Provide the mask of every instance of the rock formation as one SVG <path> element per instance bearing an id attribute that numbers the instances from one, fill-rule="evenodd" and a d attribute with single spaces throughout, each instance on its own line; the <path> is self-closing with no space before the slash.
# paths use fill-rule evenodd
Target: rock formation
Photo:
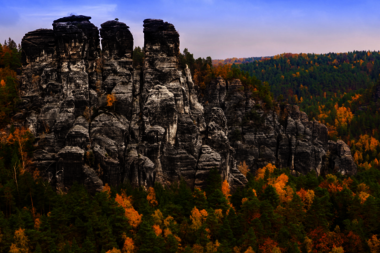
<path id="1" fill-rule="evenodd" d="M 281 169 L 287 167 L 295 172 L 304 173 L 314 170 L 319 174 L 330 167 L 344 174 L 355 174 L 356 170 L 349 148 L 343 141 L 328 141 L 327 127 L 315 121 L 309 121 L 307 115 L 295 106 L 285 105 L 269 111 L 262 110 L 261 101 L 254 101 L 248 92 L 242 91 L 240 80 L 226 81 L 219 77 L 208 85 L 204 97 L 200 100 L 189 69 L 179 69 L 179 35 L 173 25 L 161 20 L 149 19 L 144 20 L 144 67 L 135 70 L 132 65 L 133 37 L 126 24 L 116 21 L 109 21 L 101 24 L 102 49 L 99 40 L 99 31 L 86 16 L 70 16 L 53 21 L 53 30 L 41 29 L 27 33 L 22 40 L 23 56 L 23 71 L 21 83 L 22 111 L 25 115 L 24 125 L 36 136 L 36 149 L 34 153 L 34 164 L 47 179 L 58 188 L 65 189 L 77 181 L 84 184 L 93 192 L 101 190 L 104 183 L 115 186 L 129 182 L 133 185 L 147 187 L 157 182 L 166 184 L 183 179 L 192 187 L 203 186 L 209 171 L 214 168 L 219 169 L 223 179 L 227 179 L 232 188 L 243 186 L 248 180 L 239 170 L 238 165 L 245 160 L 251 172 L 271 162 Z"/>

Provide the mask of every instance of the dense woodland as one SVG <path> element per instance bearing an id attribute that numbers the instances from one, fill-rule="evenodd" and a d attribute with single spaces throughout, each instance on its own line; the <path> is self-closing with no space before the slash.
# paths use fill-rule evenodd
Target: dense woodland
<path id="1" fill-rule="evenodd" d="M 380 85 L 378 81 L 380 76 L 380 52 L 355 51 L 341 54 L 332 53 L 319 55 L 313 54 L 282 54 L 248 63 L 236 64 L 231 66 L 247 72 L 252 76 L 269 83 L 271 89 L 278 102 L 286 102 L 299 105 L 301 110 L 305 111 L 311 119 L 315 119 L 327 125 L 329 129 L 329 134 L 332 139 L 343 139 L 350 147 L 358 165 L 364 168 L 378 167 L 380 156 L 380 134 L 378 127 L 380 123 L 379 104 L 375 94 L 376 87 Z"/>
<path id="2" fill-rule="evenodd" d="M 376 127 L 379 119 L 373 93 L 379 70 L 376 64 L 379 53 L 357 52 L 346 56 L 334 54 L 314 56 L 308 55 L 284 55 L 237 66 L 226 64 L 213 66 L 211 58 L 195 58 L 186 49 L 180 56 L 181 67 L 189 66 L 201 95 L 203 90 L 212 79 L 220 75 L 227 79 L 240 78 L 253 97 L 263 100 L 268 109 L 286 101 L 298 105 L 315 119 L 328 124 L 331 137 L 344 139 L 351 145 L 356 161 L 361 166 L 358 174 L 351 178 L 332 174 L 322 177 L 313 174 L 294 176 L 287 169 L 281 170 L 270 164 L 251 173 L 243 162 L 238 168 L 248 177 L 249 183 L 242 189 L 231 194 L 227 181 L 222 181 L 216 169 L 210 172 L 206 189 L 190 189 L 184 181 L 174 182 L 169 186 L 156 185 L 148 189 L 136 188 L 126 185 L 115 188 L 105 186 L 103 191 L 91 196 L 82 185 L 75 184 L 68 192 L 56 191 L 35 171 L 29 170 L 33 148 L 33 137 L 27 130 L 12 127 L 11 117 L 16 113 L 19 100 L 16 75 L 20 67 L 20 51 L 11 40 L 0 47 L 0 137 L 0 252 L 63 252 L 67 253 L 96 252 L 118 253 L 147 252 L 184 252 L 188 253 L 235 252 L 247 253 L 310 252 L 380 252 L 380 220 L 380 172 L 378 168 L 379 134 Z M 143 49 L 136 47 L 134 55 L 134 67 L 142 66 L 143 61 Z M 339 59 L 347 59 L 351 63 L 346 75 L 342 66 L 348 63 Z M 314 63 L 320 58 L 318 66 Z M 374 64 L 368 69 L 368 63 Z M 280 73 L 280 80 L 275 78 Z"/>

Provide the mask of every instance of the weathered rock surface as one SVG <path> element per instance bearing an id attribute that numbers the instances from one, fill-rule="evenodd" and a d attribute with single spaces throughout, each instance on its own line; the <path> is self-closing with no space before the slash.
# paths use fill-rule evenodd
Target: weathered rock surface
<path id="1" fill-rule="evenodd" d="M 327 127 L 315 121 L 309 121 L 307 115 L 296 106 L 287 105 L 268 111 L 262 109 L 261 102 L 251 99 L 251 94 L 243 90 L 240 80 L 227 81 L 219 77 L 208 85 L 203 98 L 199 99 L 189 69 L 179 69 L 179 35 L 173 25 L 161 20 L 150 19 L 144 20 L 145 50 L 144 65 L 142 69 L 134 69 L 132 63 L 133 37 L 126 24 L 116 21 L 105 22 L 101 26 L 102 50 L 99 43 L 99 31 L 86 16 L 70 16 L 53 21 L 53 30 L 41 29 L 26 34 L 22 40 L 23 56 L 23 72 L 21 85 L 22 109 L 29 113 L 23 122 L 36 137 L 36 150 L 34 154 L 34 165 L 58 188 L 65 189 L 77 181 L 84 184 L 91 192 L 101 191 L 104 182 L 115 186 L 129 181 L 132 185 L 147 187 L 157 182 L 166 184 L 183 179 L 192 187 L 203 186 L 210 170 L 216 167 L 233 188 L 243 186 L 248 180 L 239 170 L 238 165 L 245 161 L 251 172 L 271 162 L 280 168 L 287 167 L 296 172 L 305 173 L 314 170 L 319 174 L 328 169 L 334 169 L 343 174 L 355 174 L 357 169 L 348 146 L 342 141 L 334 142 L 328 141 Z"/>

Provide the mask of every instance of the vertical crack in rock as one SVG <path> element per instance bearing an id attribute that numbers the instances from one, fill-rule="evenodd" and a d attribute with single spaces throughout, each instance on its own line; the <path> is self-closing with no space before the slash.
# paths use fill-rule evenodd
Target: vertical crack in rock
<path id="1" fill-rule="evenodd" d="M 126 24 L 116 21 L 107 21 L 101 25 L 102 50 L 100 49 L 99 30 L 89 21 L 91 17 L 74 15 L 53 21 L 53 29 L 40 29 L 27 33 L 22 40 L 22 52 L 23 70 L 20 87 L 22 101 L 20 107 L 27 115 L 26 120 L 17 124 L 24 124 L 35 136 L 34 164 L 49 181 L 59 189 L 65 190 L 76 181 L 83 184 L 92 192 L 100 191 L 105 183 L 114 186 L 129 182 L 135 186 L 149 187 L 155 183 L 169 184 L 184 179 L 190 187 L 202 187 L 211 169 L 218 168 L 223 180 L 227 180 L 233 190 L 246 184 L 248 179 L 237 169 L 239 164 L 245 162 L 252 173 L 271 162 L 280 168 L 288 167 L 295 173 L 307 173 L 313 170 L 319 174 L 332 170 L 349 175 L 355 174 L 357 169 L 347 145 L 342 141 L 329 141 L 326 126 L 316 121 L 309 121 L 307 115 L 299 110 L 298 106 L 284 105 L 265 111 L 262 102 L 253 100 L 251 94 L 238 79 L 227 81 L 220 77 L 210 82 L 204 91 L 204 97 L 199 97 L 189 68 L 179 69 L 179 35 L 173 25 L 158 19 L 144 19 L 144 63 L 142 68 L 133 68 L 133 37 Z"/>

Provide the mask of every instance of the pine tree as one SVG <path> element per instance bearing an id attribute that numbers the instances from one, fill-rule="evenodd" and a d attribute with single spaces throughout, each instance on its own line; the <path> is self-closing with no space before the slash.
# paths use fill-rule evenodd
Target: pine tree
<path id="1" fill-rule="evenodd" d="M 375 231 L 378 231 L 380 223 L 378 218 L 379 216 L 379 212 L 378 201 L 372 196 L 370 196 L 364 203 L 362 211 L 364 217 L 363 218 L 364 224 L 366 228 L 366 230 L 369 234 L 376 233 Z"/>
<path id="2" fill-rule="evenodd" d="M 272 237 L 274 233 L 278 228 L 279 222 L 281 222 L 280 216 L 279 218 L 278 215 L 274 213 L 273 208 L 269 201 L 265 200 L 261 202 L 260 209 L 261 217 L 260 215 L 260 220 L 263 226 L 264 230 L 264 235 L 268 237 Z"/>
<path id="3" fill-rule="evenodd" d="M 218 239 L 216 238 L 220 239 L 220 237 L 216 237 L 219 235 L 221 224 L 220 226 L 219 221 L 216 215 L 214 210 L 210 209 L 208 213 L 208 214 L 207 218 L 205 222 L 206 226 L 210 231 L 210 237 L 211 241 Z"/>
<path id="4" fill-rule="evenodd" d="M 186 246 L 185 250 L 184 248 L 184 253 L 193 253 L 193 251 L 191 247 L 190 246 Z"/>
<path id="5" fill-rule="evenodd" d="M 264 193 L 262 197 L 263 200 L 267 200 L 272 206 L 274 208 L 276 208 L 278 206 L 279 202 L 279 197 L 274 187 L 270 185 L 268 185 L 265 189 Z"/>
<path id="6" fill-rule="evenodd" d="M 71 248 L 71 252 L 74 253 L 81 253 L 82 251 L 79 247 L 75 238 L 74 237 L 73 242 Z"/>
<path id="7" fill-rule="evenodd" d="M 71 248 L 69 243 L 66 243 L 63 248 L 62 251 L 62 253 L 72 253 Z"/>
<path id="8" fill-rule="evenodd" d="M 223 246 L 223 244 L 227 247 L 231 249 L 235 246 L 236 246 L 236 242 L 232 231 L 230 225 L 229 221 L 227 217 L 225 217 L 221 228 L 219 237 L 222 244 Z"/>
<path id="9" fill-rule="evenodd" d="M 328 218 L 331 216 L 327 207 L 329 206 L 329 200 L 327 196 L 323 196 L 325 197 L 315 197 L 310 209 L 307 212 L 305 220 L 305 224 L 306 228 L 311 229 L 319 227 L 327 228 L 328 224 Z"/>
<path id="10" fill-rule="evenodd" d="M 216 189 L 209 195 L 208 196 L 208 201 L 210 208 L 217 209 L 222 209 L 224 213 L 230 208 L 230 206 L 225 196 L 220 189 Z"/>
<path id="11" fill-rule="evenodd" d="M 104 250 L 109 250 L 115 247 L 117 247 L 117 244 L 114 237 L 112 233 L 112 229 L 110 225 L 106 216 L 102 216 L 104 217 L 99 217 L 99 220 L 96 225 L 94 224 L 97 228 L 96 237 L 99 244 Z"/>
<path id="12" fill-rule="evenodd" d="M 165 252 L 172 253 L 176 253 L 178 250 L 178 244 L 179 244 L 176 238 L 171 234 L 169 234 L 166 240 L 165 248 Z"/>
<path id="13" fill-rule="evenodd" d="M 162 237 L 157 237 L 155 233 L 152 228 L 153 224 L 153 222 L 148 219 L 144 220 L 143 220 L 138 231 L 137 236 L 136 242 L 138 247 L 139 247 L 139 252 L 144 253 L 158 253 L 163 252 L 163 242 L 164 244 Z"/>
<path id="14" fill-rule="evenodd" d="M 91 241 L 88 236 L 87 236 L 82 246 L 82 247 L 85 251 L 87 253 L 87 252 L 90 253 L 96 253 L 96 247 L 94 243 L 93 242 L 95 241 Z"/>
<path id="15" fill-rule="evenodd" d="M 180 206 L 183 210 L 183 215 L 187 217 L 190 216 L 192 208 L 193 208 L 195 204 L 199 209 L 207 209 L 207 200 L 203 199 L 202 201 L 205 201 L 205 205 L 200 205 L 199 201 L 195 203 L 196 199 L 193 195 L 192 191 L 191 190 L 184 179 L 182 179 L 179 184 L 178 190 L 178 194 L 175 195 L 174 203 Z M 194 193 L 195 195 L 195 191 L 194 189 Z"/>
<path id="16" fill-rule="evenodd" d="M 233 237 L 237 240 L 236 243 L 237 245 L 241 245 L 241 242 L 238 240 L 241 240 L 243 233 L 242 221 L 240 215 L 238 215 L 236 214 L 234 209 L 230 209 L 228 216 L 230 226 L 233 233 Z"/>
<path id="17" fill-rule="evenodd" d="M 253 228 L 251 227 L 250 227 L 247 233 L 244 234 L 242 240 L 242 246 L 243 250 L 246 249 L 247 249 L 250 247 L 256 252 L 257 252 L 258 246 L 256 235 Z"/>
<path id="18" fill-rule="evenodd" d="M 285 226 L 283 226 L 278 233 L 277 238 L 277 240 L 276 240 L 279 244 L 281 248 L 285 248 L 288 249 L 292 247 L 291 239 L 291 235 L 288 230 Z"/>
<path id="19" fill-rule="evenodd" d="M 34 252 L 35 253 L 42 253 L 41 247 L 39 243 L 38 243 Z"/>
<path id="20" fill-rule="evenodd" d="M 194 202 L 193 200 L 194 206 L 195 206 L 199 209 L 207 209 L 208 207 L 208 202 L 204 192 L 201 190 L 197 188 L 195 188 L 193 192 L 193 196 Z"/>
<path id="21" fill-rule="evenodd" d="M 196 242 L 197 245 L 202 245 L 200 246 L 204 247 L 211 241 L 208 238 L 208 233 L 205 225 L 202 225 L 196 232 L 195 234 Z"/>
<path id="22" fill-rule="evenodd" d="M 221 190 L 222 186 L 222 182 L 221 177 L 219 172 L 216 168 L 212 168 L 214 169 L 210 170 L 206 183 L 205 191 L 206 193 L 207 198 L 209 199 L 209 198 L 215 191 L 220 190 Z"/>

